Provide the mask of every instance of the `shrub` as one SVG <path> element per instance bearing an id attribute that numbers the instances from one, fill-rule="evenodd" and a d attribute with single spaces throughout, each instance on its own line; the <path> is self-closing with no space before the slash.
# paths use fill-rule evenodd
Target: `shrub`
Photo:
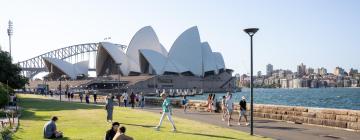
<path id="1" fill-rule="evenodd" d="M 8 140 L 9 138 L 9 136 L 8 138 L 9 134 L 13 133 L 12 132 L 10 127 L 6 127 L 4 128 L 0 128 L 0 136 L 1 134 L 0 140 Z"/>
<path id="2" fill-rule="evenodd" d="M 0 83 L 0 108 L 2 108 L 9 103 L 9 94 L 10 88 L 7 86 Z"/>

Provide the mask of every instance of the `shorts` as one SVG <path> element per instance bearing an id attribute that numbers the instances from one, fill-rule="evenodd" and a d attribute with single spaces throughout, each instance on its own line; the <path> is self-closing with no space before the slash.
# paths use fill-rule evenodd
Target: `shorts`
<path id="1" fill-rule="evenodd" d="M 234 112 L 233 111 L 233 109 L 231 108 L 227 108 L 227 112 L 230 113 Z"/>
<path id="2" fill-rule="evenodd" d="M 242 116 L 246 116 L 246 110 L 240 110 L 240 111 L 239 115 Z"/>

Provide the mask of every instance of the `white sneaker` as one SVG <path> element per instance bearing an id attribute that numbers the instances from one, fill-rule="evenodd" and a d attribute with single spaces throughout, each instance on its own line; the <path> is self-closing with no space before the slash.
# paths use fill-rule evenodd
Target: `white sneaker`
<path id="1" fill-rule="evenodd" d="M 246 123 L 246 126 L 249 126 L 249 123 Z"/>
<path id="2" fill-rule="evenodd" d="M 172 132 L 176 132 L 177 131 L 175 127 L 174 129 L 173 127 Z"/>
<path id="3" fill-rule="evenodd" d="M 240 122 L 237 123 L 240 127 L 241 123 Z"/>
<path id="4" fill-rule="evenodd" d="M 157 126 L 153 128 L 157 131 L 161 130 L 160 129 L 160 128 L 161 127 Z"/>

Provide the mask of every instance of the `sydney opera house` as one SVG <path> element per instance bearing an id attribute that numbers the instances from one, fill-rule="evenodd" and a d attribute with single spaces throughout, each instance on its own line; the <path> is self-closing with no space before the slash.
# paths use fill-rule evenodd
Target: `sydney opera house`
<path id="1" fill-rule="evenodd" d="M 207 42 L 200 39 L 198 28 L 195 26 L 188 29 L 181 34 L 174 42 L 169 50 L 166 50 L 159 40 L 155 32 L 152 27 L 146 26 L 137 31 L 126 48 L 120 45 L 109 42 L 100 42 L 97 50 L 96 63 L 96 74 L 98 78 L 103 77 L 113 77 L 113 80 L 118 80 L 117 75 L 123 79 L 135 79 L 138 77 L 147 77 L 126 86 L 138 89 L 144 89 L 152 87 L 165 88 L 200 88 L 210 90 L 221 90 L 233 81 L 232 74 L 232 70 L 226 69 L 223 57 L 220 52 L 213 52 L 210 46 Z M 43 58 L 49 72 L 51 72 L 46 76 L 55 79 L 62 75 L 66 75 L 71 79 L 76 79 L 80 76 L 86 76 L 88 73 L 88 60 L 74 64 L 59 59 L 51 58 Z"/>

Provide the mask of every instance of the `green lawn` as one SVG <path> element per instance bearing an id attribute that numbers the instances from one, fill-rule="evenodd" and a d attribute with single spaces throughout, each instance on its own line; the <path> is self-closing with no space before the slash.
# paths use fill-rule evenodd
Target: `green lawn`
<path id="1" fill-rule="evenodd" d="M 51 116 L 55 115 L 59 117 L 59 121 L 57 123 L 58 129 L 64 132 L 65 138 L 62 139 L 81 140 L 102 140 L 104 136 L 105 131 L 111 127 L 111 124 L 106 123 L 105 119 L 106 117 L 105 111 L 102 106 L 89 105 L 77 103 L 70 103 L 44 99 L 43 97 L 34 95 L 20 95 L 21 101 L 20 105 L 24 108 L 20 122 L 20 127 L 13 137 L 14 139 L 35 140 L 42 139 L 42 129 L 45 122 L 49 120 Z M 247 133 L 190 120 L 174 117 L 175 123 L 178 129 L 176 133 L 171 132 L 171 127 L 167 119 L 164 121 L 163 126 L 160 131 L 155 131 L 153 128 L 159 121 L 160 114 L 154 113 L 134 109 L 114 107 L 114 120 L 118 121 L 127 128 L 127 134 L 138 140 L 191 140 L 232 139 L 265 139 L 257 136 L 251 136 Z"/>

